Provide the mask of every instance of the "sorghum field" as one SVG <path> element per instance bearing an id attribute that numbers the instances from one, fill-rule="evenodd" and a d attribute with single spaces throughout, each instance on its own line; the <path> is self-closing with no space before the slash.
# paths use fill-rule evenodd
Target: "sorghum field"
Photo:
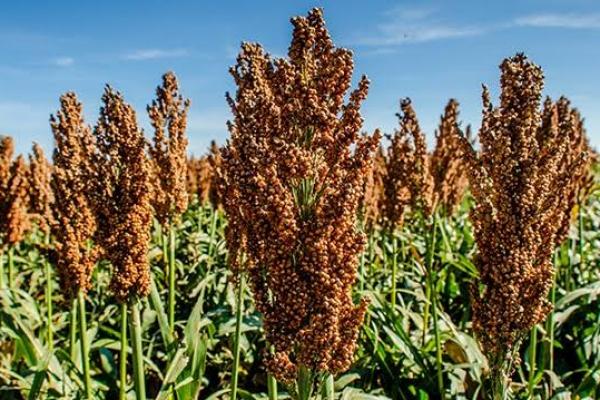
<path id="1" fill-rule="evenodd" d="M 186 118 L 190 102 L 182 96 L 175 74 L 166 72 L 147 108 L 154 132 L 141 132 L 135 111 L 115 88 L 106 86 L 97 123 L 84 122 L 83 106 L 74 93 L 63 94 L 50 121 L 56 149 L 48 159 L 37 144 L 29 156 L 15 155 L 10 136 L 0 142 L 0 348 L 0 399 L 358 399 L 600 399 L 600 205 L 595 152 L 588 144 L 582 116 L 567 98 L 543 98 L 543 70 L 521 53 L 500 62 L 501 94 L 497 101 L 483 88 L 482 125 L 472 128 L 461 121 L 459 102 L 451 98 L 441 116 L 434 143 L 428 143 L 418 124 L 418 105 L 401 99 L 396 132 L 362 132 L 361 103 L 367 96 L 369 82 L 365 77 L 352 86 L 353 54 L 334 45 L 318 8 L 303 17 L 292 18 L 293 35 L 286 59 L 273 58 L 258 44 L 244 43 L 231 73 L 238 90 L 226 96 L 231 108 L 228 142 L 223 146 L 213 145 L 202 158 L 187 158 Z"/>

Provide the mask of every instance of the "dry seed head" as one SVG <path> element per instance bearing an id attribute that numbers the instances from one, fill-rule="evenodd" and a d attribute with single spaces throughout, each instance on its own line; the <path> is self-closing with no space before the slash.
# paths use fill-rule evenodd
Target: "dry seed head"
<path id="1" fill-rule="evenodd" d="M 28 213 L 28 203 L 29 199 L 28 186 L 28 168 L 23 156 L 19 155 L 11 164 L 9 172 L 9 178 L 7 184 L 7 190 L 2 207 L 2 220 L 0 224 L 0 231 L 3 236 L 3 245 L 8 246 L 13 246 L 22 241 L 26 233 L 30 226 L 30 221 Z"/>
<path id="2" fill-rule="evenodd" d="M 32 214 L 40 229 L 45 233 L 49 233 L 50 228 L 53 223 L 52 209 L 54 201 L 54 195 L 51 187 L 52 169 L 51 165 L 45 156 L 43 150 L 39 144 L 34 143 L 29 159 L 30 170 L 29 177 L 29 207 Z"/>
<path id="3" fill-rule="evenodd" d="M 455 99 L 451 99 L 446 106 L 444 113 L 441 118 L 439 127 L 436 133 L 436 143 L 435 148 L 431 156 L 431 173 L 433 180 L 434 207 L 439 205 L 449 214 L 453 213 L 461 201 L 468 185 L 468 180 L 466 172 L 466 166 L 464 160 L 461 156 L 461 150 L 459 141 L 460 131 L 458 120 L 458 103 Z"/>
<path id="4" fill-rule="evenodd" d="M 218 193 L 218 171 L 221 161 L 220 150 L 215 141 L 212 140 L 208 155 L 197 158 L 189 158 L 187 162 L 187 188 L 189 195 L 197 195 L 200 202 L 204 203 L 208 201 L 215 207 L 219 206 Z"/>
<path id="5" fill-rule="evenodd" d="M 376 151 L 364 181 L 364 185 L 363 194 L 359 201 L 359 209 L 364 227 L 367 231 L 372 230 L 376 224 L 380 223 L 382 218 L 381 211 L 384 206 L 385 195 L 384 184 L 386 163 L 385 153 L 383 147 L 379 145 Z"/>
<path id="6" fill-rule="evenodd" d="M 91 200 L 91 194 L 94 189 L 91 184 L 96 181 L 93 166 L 94 142 L 91 130 L 84 122 L 82 106 L 74 93 L 67 93 L 60 97 L 61 107 L 56 116 L 52 115 L 50 121 L 55 141 L 55 148 L 53 156 L 53 173 L 51 183 L 55 199 L 52 232 L 55 239 L 56 263 L 63 290 L 69 295 L 74 295 L 80 290 L 87 292 L 91 285 L 91 276 L 96 259 L 96 253 L 88 246 L 96 229 L 96 220 Z"/>
<path id="7" fill-rule="evenodd" d="M 475 262 L 481 276 L 472 289 L 473 327 L 495 371 L 506 371 L 505 362 L 510 359 L 523 335 L 535 325 L 543 321 L 551 307 L 547 299 L 553 273 L 551 258 L 564 209 L 563 199 L 573 177 L 561 171 L 561 160 L 569 150 L 571 140 L 553 128 L 542 134 L 543 125 L 540 113 L 540 104 L 543 81 L 542 70 L 523 55 L 519 54 L 501 63 L 501 101 L 498 107 L 492 107 L 486 88 L 483 93 L 484 107 L 480 138 L 481 150 L 478 155 L 463 136 L 461 142 L 469 167 L 469 178 L 476 205 L 471 214 L 478 250 Z"/>
<path id="8" fill-rule="evenodd" d="M 272 60 L 258 44 L 245 43 L 231 71 L 238 89 L 235 98 L 227 97 L 235 119 L 229 124 L 231 138 L 222 152 L 223 161 L 220 170 L 221 201 L 228 216 L 227 240 L 230 251 L 230 264 L 234 270 L 240 268 L 240 259 L 245 255 L 244 269 L 247 273 L 258 310 L 262 313 L 268 342 L 274 346 L 276 354 L 267 356 L 267 368 L 278 379 L 288 383 L 295 381 L 300 364 L 314 371 L 338 373 L 348 368 L 352 360 L 358 333 L 367 304 L 353 305 L 351 290 L 355 280 L 358 257 L 365 239 L 356 229 L 357 209 L 371 157 L 380 136 L 366 137 L 359 135 L 361 125 L 360 106 L 367 93 L 368 81 L 364 77 L 344 105 L 344 96 L 350 87 L 353 68 L 351 52 L 334 47 L 325 26 L 321 9 L 313 9 L 307 17 L 293 18 L 294 32 L 287 59 Z"/>
<path id="9" fill-rule="evenodd" d="M 409 97 L 400 102 L 401 111 L 398 115 L 400 127 L 391 138 L 391 142 L 386 155 L 386 172 L 383 180 L 385 196 L 383 209 L 385 217 L 385 226 L 390 230 L 402 224 L 406 212 L 409 206 L 414 210 L 422 210 L 425 215 L 430 215 L 433 210 L 433 181 L 430 171 L 430 158 L 428 154 L 425 136 L 421 130 Z"/>
<path id="10" fill-rule="evenodd" d="M 132 107 L 125 102 L 121 94 L 107 86 L 102 99 L 103 105 L 100 111 L 100 117 L 94 132 L 97 142 L 99 156 L 97 163 L 99 185 L 96 206 L 100 221 L 97 240 L 114 269 L 111 284 L 111 289 L 119 301 L 123 302 L 135 296 L 142 297 L 148 295 L 150 284 L 150 273 L 147 257 L 152 219 L 152 208 L 150 202 L 150 164 L 146 154 L 146 143 L 143 133 L 137 124 L 135 112 Z"/>
<path id="11" fill-rule="evenodd" d="M 188 194 L 186 190 L 187 147 L 188 141 L 186 136 L 187 114 L 190 104 L 189 100 L 183 98 L 179 91 L 177 79 L 171 71 L 163 75 L 163 84 L 155 89 L 157 97 L 147 109 L 154 131 L 153 143 L 150 148 L 150 153 L 152 161 L 152 183 L 154 190 L 152 200 L 157 218 L 161 224 L 165 225 L 185 211 L 188 203 Z"/>
<path id="12" fill-rule="evenodd" d="M 555 104 L 550 98 L 545 99 L 542 115 L 542 127 L 539 132 L 541 141 L 552 140 L 553 135 L 559 134 L 567 139 L 569 144 L 560 161 L 559 171 L 564 175 L 568 175 L 569 179 L 563 178 L 567 185 L 564 189 L 564 195 L 561 199 L 562 204 L 558 211 L 563 213 L 556 217 L 561 219 L 561 224 L 556 239 L 557 245 L 563 242 L 568 234 L 572 216 L 572 211 L 577 204 L 584 200 L 586 190 L 589 186 L 590 176 L 593 183 L 593 174 L 591 170 L 592 160 L 591 153 L 592 153 L 582 119 L 577 109 L 571 107 L 570 101 L 562 96 Z"/>

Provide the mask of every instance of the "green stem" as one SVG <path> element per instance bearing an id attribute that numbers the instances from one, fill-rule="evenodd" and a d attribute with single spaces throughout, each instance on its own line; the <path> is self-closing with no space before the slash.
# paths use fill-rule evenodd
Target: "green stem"
<path id="1" fill-rule="evenodd" d="M 45 298 L 47 311 L 47 341 L 49 352 L 52 353 L 53 351 L 53 312 L 52 291 L 53 291 L 51 266 L 48 260 L 44 258 L 45 275 L 46 281 L 46 294 Z M 46 235 L 45 240 L 45 244 L 48 245 L 50 241 L 49 235 Z"/>
<path id="2" fill-rule="evenodd" d="M 73 299 L 70 312 L 69 338 L 70 348 L 70 354 L 72 362 L 75 363 L 76 361 L 76 351 L 77 329 L 77 299 Z"/>
<path id="3" fill-rule="evenodd" d="M 530 336 L 529 371 L 529 377 L 528 386 L 529 398 L 533 398 L 533 394 L 535 383 L 536 367 L 537 349 L 537 325 L 531 329 Z"/>
<path id="4" fill-rule="evenodd" d="M 142 331 L 139 305 L 139 301 L 135 300 L 130 304 L 130 320 L 132 336 L 133 359 L 134 373 L 134 381 L 136 396 L 137 400 L 146 400 L 145 385 L 144 364 L 142 348 Z"/>
<path id="5" fill-rule="evenodd" d="M 11 245 L 8 250 L 8 284 L 10 289 L 12 289 L 14 285 L 14 247 Z"/>
<path id="6" fill-rule="evenodd" d="M 332 374 L 327 374 L 327 375 L 324 381 L 322 391 L 322 399 L 325 400 L 334 400 L 335 398 L 334 378 Z"/>
<path id="7" fill-rule="evenodd" d="M 172 224 L 169 225 L 168 240 L 169 253 L 168 262 L 169 286 L 168 296 L 169 318 L 169 325 L 171 333 L 174 335 L 175 329 L 175 306 L 176 300 L 175 296 L 176 292 L 176 273 L 175 250 L 175 230 Z"/>
<path id="8" fill-rule="evenodd" d="M 434 335 L 435 344 L 436 352 L 436 363 L 437 381 L 439 394 L 441 399 L 446 399 L 445 393 L 443 375 L 442 350 L 440 334 L 438 320 L 438 316 L 437 297 L 435 293 L 432 296 L 432 312 Z"/>
<path id="9" fill-rule="evenodd" d="M 270 374 L 268 374 L 267 377 L 267 381 L 268 399 L 271 400 L 277 400 L 278 398 L 278 391 L 277 382 L 275 378 Z"/>
<path id="10" fill-rule="evenodd" d="M 396 300 L 397 294 L 397 267 L 398 269 L 397 262 L 397 240 L 396 235 L 392 232 L 392 278 L 391 299 L 391 303 L 393 312 L 395 313 Z"/>
<path id="11" fill-rule="evenodd" d="M 127 337 L 127 304 L 124 302 L 120 304 L 121 319 L 120 352 L 119 365 L 120 369 L 120 383 L 119 400 L 126 400 L 127 367 L 127 354 L 128 350 Z"/>
<path id="12" fill-rule="evenodd" d="M 310 400 L 312 395 L 313 385 L 313 375 L 311 371 L 306 367 L 304 365 L 300 365 L 298 370 L 297 389 L 297 400 Z"/>
<path id="13" fill-rule="evenodd" d="M 548 321 L 549 350 L 548 353 L 548 363 L 549 361 L 548 367 L 550 371 L 554 371 L 554 349 L 555 327 L 555 320 L 554 308 L 551 312 Z M 553 283 L 550 294 L 551 302 L 554 306 L 556 298 L 556 283 L 554 280 Z"/>
<path id="14" fill-rule="evenodd" d="M 87 326 L 85 304 L 85 300 L 83 292 L 79 289 L 78 294 L 79 325 L 80 343 L 84 378 L 85 398 L 91 400 L 92 398 L 92 387 L 90 371 L 89 346 L 87 335 Z"/>
<path id="15" fill-rule="evenodd" d="M 578 248 L 580 261 L 579 269 L 581 274 L 583 275 L 584 265 L 585 265 L 584 260 L 584 236 L 583 238 L 584 225 L 582 209 L 582 205 L 579 200 L 578 213 Z"/>
<path id="16" fill-rule="evenodd" d="M 231 383 L 231 400 L 237 400 L 238 380 L 238 373 L 240 362 L 240 345 L 241 331 L 243 308 L 244 277 L 242 273 L 239 277 L 239 284 L 236 305 L 236 318 L 235 333 L 233 345 L 233 359 Z"/>

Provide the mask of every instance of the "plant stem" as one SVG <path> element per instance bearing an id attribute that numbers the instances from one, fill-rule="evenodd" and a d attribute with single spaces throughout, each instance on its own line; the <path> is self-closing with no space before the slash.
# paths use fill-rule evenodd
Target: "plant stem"
<path id="1" fill-rule="evenodd" d="M 238 380 L 238 373 L 240 361 L 240 343 L 243 306 L 244 279 L 244 275 L 240 274 L 238 292 L 236 304 L 236 318 L 235 333 L 233 345 L 233 359 L 231 383 L 231 400 L 237 400 Z"/>
<path id="2" fill-rule="evenodd" d="M 144 364 L 142 348 L 142 331 L 139 304 L 139 300 L 134 300 L 130 306 L 131 319 L 130 320 L 132 336 L 133 357 L 134 373 L 134 381 L 136 396 L 137 400 L 146 400 L 145 385 Z"/>
<path id="3" fill-rule="evenodd" d="M 391 298 L 392 312 L 395 313 L 396 300 L 397 294 L 397 267 L 398 269 L 397 262 L 397 240 L 396 236 L 393 231 L 391 234 L 392 236 L 392 279 Z"/>
<path id="4" fill-rule="evenodd" d="M 529 377 L 528 386 L 529 398 L 533 398 L 533 394 L 535 382 L 536 369 L 537 347 L 537 325 L 531 329 L 530 336 L 530 342 L 529 365 Z"/>
<path id="5" fill-rule="evenodd" d="M 14 248 L 13 246 L 9 246 L 8 253 L 8 284 L 10 289 L 12 289 L 14 285 Z"/>
<path id="6" fill-rule="evenodd" d="M 426 301 L 424 306 L 423 323 L 423 335 L 422 340 L 424 346 L 428 329 L 429 316 L 429 312 L 431 304 L 433 278 L 432 280 L 433 268 L 434 250 L 436 234 L 437 217 L 437 213 L 434 211 L 432 224 L 429 227 L 429 235 L 427 235 L 426 258 L 426 268 L 425 293 Z M 435 319 L 432 324 L 436 324 Z"/>
<path id="7" fill-rule="evenodd" d="M 304 365 L 300 365 L 298 370 L 297 391 L 297 400 L 310 400 L 312 395 L 313 385 L 313 375 L 311 371 L 306 367 Z"/>
<path id="8" fill-rule="evenodd" d="M 441 399 L 446 399 L 443 376 L 442 354 L 442 350 L 440 334 L 438 322 L 438 318 L 437 297 L 434 292 L 432 295 L 432 314 L 434 334 L 435 345 L 436 351 L 436 363 L 437 381 L 439 394 Z"/>
<path id="9" fill-rule="evenodd" d="M 79 323 L 80 344 L 84 378 L 85 399 L 92 400 L 92 387 L 90 371 L 89 345 L 87 338 L 87 328 L 85 304 L 85 300 L 83 292 L 79 289 L 78 294 Z"/>
<path id="10" fill-rule="evenodd" d="M 70 313 L 69 339 L 70 347 L 70 352 L 71 360 L 74 364 L 76 361 L 76 351 L 77 329 L 77 299 L 73 299 L 72 302 Z"/>
<path id="11" fill-rule="evenodd" d="M 268 374 L 267 377 L 267 381 L 268 399 L 271 400 L 277 400 L 278 398 L 278 393 L 277 382 L 275 378 L 270 374 Z"/>
<path id="12" fill-rule="evenodd" d="M 126 392 L 127 370 L 127 354 L 128 350 L 127 337 L 127 303 L 124 302 L 120 304 L 121 319 L 120 352 L 119 366 L 120 368 L 120 383 L 119 400 L 126 400 Z"/>
<path id="13" fill-rule="evenodd" d="M 323 383 L 323 385 L 322 396 L 323 400 L 334 400 L 335 397 L 334 378 L 332 374 L 327 374 L 327 375 Z"/>
<path id="14" fill-rule="evenodd" d="M 581 201 L 578 201 L 579 204 L 578 209 L 578 241 L 579 263 L 580 263 L 579 268 L 580 274 L 583 275 L 583 271 L 585 263 L 584 262 L 584 238 L 583 231 L 584 225 L 582 209 L 583 204 L 581 204 Z"/>
<path id="15" fill-rule="evenodd" d="M 172 223 L 168 227 L 169 230 L 168 235 L 168 240 L 169 254 L 168 259 L 169 291 L 168 289 L 169 296 L 168 300 L 169 314 L 169 326 L 172 334 L 174 335 L 175 331 L 175 304 L 176 300 L 175 296 L 176 292 L 176 274 L 175 251 L 175 230 Z"/>
<path id="16" fill-rule="evenodd" d="M 47 341 L 49 352 L 52 353 L 53 351 L 53 313 L 52 290 L 53 290 L 52 283 L 52 279 L 51 266 L 48 260 L 44 258 L 45 275 L 46 281 L 46 296 L 45 296 L 47 311 Z M 50 241 L 49 235 L 46 235 L 45 240 L 45 244 L 48 245 Z"/>

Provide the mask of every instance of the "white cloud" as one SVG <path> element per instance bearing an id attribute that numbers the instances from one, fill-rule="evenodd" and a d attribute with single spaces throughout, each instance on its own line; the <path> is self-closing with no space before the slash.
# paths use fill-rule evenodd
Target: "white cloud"
<path id="1" fill-rule="evenodd" d="M 537 14 L 520 17 L 514 20 L 515 24 L 519 26 L 536 27 L 558 28 L 581 29 L 596 29 L 600 28 L 600 14 Z"/>
<path id="2" fill-rule="evenodd" d="M 159 59 L 163 58 L 167 58 L 182 57 L 188 55 L 188 51 L 185 49 L 178 48 L 180 49 L 141 49 L 133 51 L 124 55 L 123 59 L 137 61 Z"/>
<path id="3" fill-rule="evenodd" d="M 60 57 L 52 60 L 52 64 L 56 66 L 63 67 L 67 67 L 73 65 L 75 60 L 71 57 Z"/>
<path id="4" fill-rule="evenodd" d="M 385 13 L 386 17 L 386 21 L 379 24 L 376 28 L 376 34 L 359 38 L 356 42 L 357 44 L 371 46 L 394 46 L 409 43 L 417 43 L 438 40 L 480 35 L 486 32 L 483 28 L 476 26 L 455 25 L 436 18 L 436 10 L 429 8 L 415 8 L 411 9 L 403 8 L 395 8 Z"/>

